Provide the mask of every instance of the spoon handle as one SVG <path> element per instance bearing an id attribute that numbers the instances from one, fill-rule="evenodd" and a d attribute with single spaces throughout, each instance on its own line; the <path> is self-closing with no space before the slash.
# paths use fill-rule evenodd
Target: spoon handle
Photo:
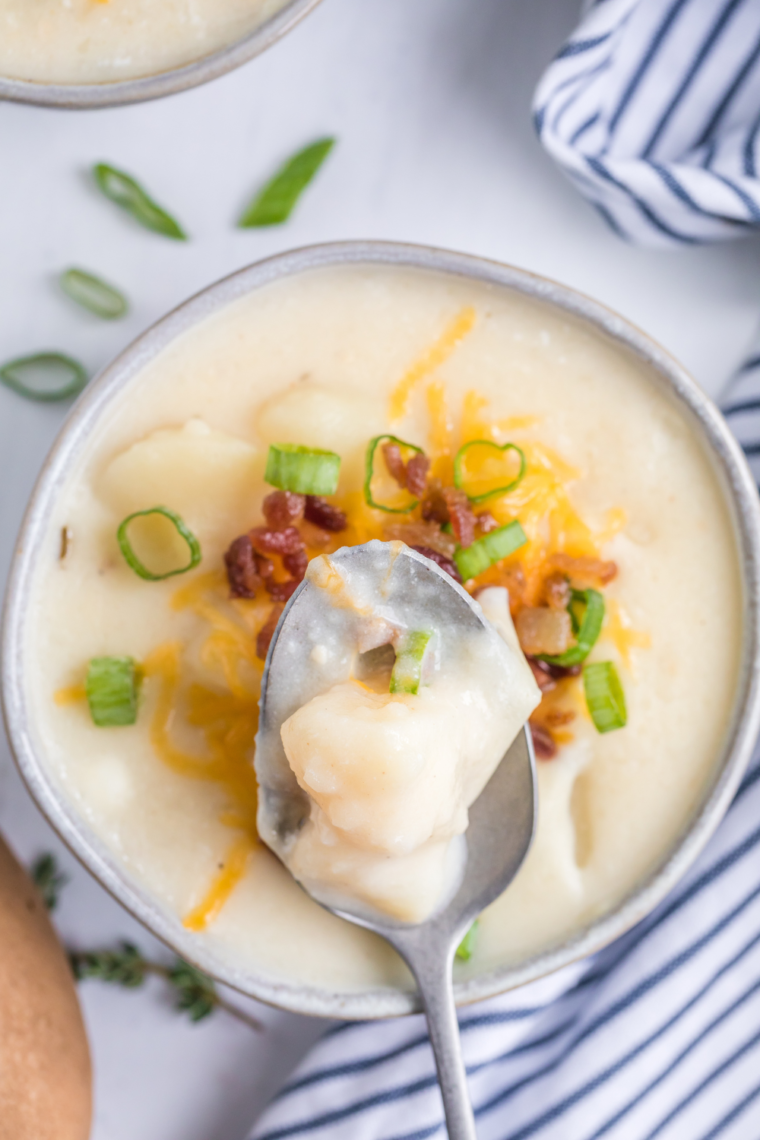
<path id="1" fill-rule="evenodd" d="M 477 1140 L 464 1063 L 462 1056 L 458 1019 L 453 994 L 452 973 L 453 951 L 442 959 L 438 954 L 419 956 L 422 960 L 414 962 L 413 967 L 426 1015 L 431 1043 L 435 1058 L 443 1101 L 449 1140 Z"/>

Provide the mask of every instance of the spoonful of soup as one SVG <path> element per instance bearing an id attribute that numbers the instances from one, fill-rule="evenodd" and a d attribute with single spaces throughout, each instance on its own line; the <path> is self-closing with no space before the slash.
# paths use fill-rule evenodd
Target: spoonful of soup
<path id="1" fill-rule="evenodd" d="M 406 961 L 415 978 L 429 1025 L 451 1140 L 473 1140 L 475 1133 L 460 1046 L 452 982 L 454 952 L 478 914 L 506 888 L 524 859 L 533 836 L 536 807 L 534 758 L 526 721 L 541 697 L 513 630 L 505 589 L 489 588 L 475 601 L 436 564 L 402 544 L 375 541 L 315 558 L 282 615 L 269 650 L 262 686 L 256 768 L 260 786 L 258 833 L 312 897 L 329 910 L 386 938 Z"/>

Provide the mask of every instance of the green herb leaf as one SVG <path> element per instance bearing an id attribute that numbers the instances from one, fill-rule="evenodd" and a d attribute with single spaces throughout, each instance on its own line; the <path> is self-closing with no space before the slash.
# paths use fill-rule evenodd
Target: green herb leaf
<path id="1" fill-rule="evenodd" d="M 139 685 L 138 666 L 132 657 L 100 657 L 90 660 L 86 680 L 86 694 L 93 722 L 100 727 L 132 726 L 137 720 Z"/>
<path id="2" fill-rule="evenodd" d="M 292 156 L 257 194 L 240 219 L 239 224 L 241 228 L 263 227 L 282 224 L 288 220 L 302 193 L 315 176 L 335 144 L 335 138 L 328 137 L 316 141 Z"/>
<path id="3" fill-rule="evenodd" d="M 67 355 L 56 352 L 45 352 L 10 360 L 0 367 L 0 381 L 15 392 L 29 399 L 41 402 L 52 402 L 66 399 L 79 393 L 87 385 L 88 375 L 82 365 Z"/>
<path id="4" fill-rule="evenodd" d="M 385 442 L 396 444 L 398 447 L 410 450 L 413 454 L 423 454 L 423 449 L 388 433 L 374 437 L 369 443 L 366 451 L 365 464 L 364 496 L 366 503 L 371 507 L 389 513 L 408 514 L 418 505 L 419 500 L 414 500 L 402 507 L 395 507 L 381 503 L 375 500 L 372 488 L 372 483 L 375 472 L 375 457 L 378 447 Z"/>
<path id="5" fill-rule="evenodd" d="M 121 318 L 128 311 L 128 303 L 123 294 L 103 280 L 83 270 L 76 268 L 70 268 L 62 273 L 59 280 L 62 290 L 78 304 L 101 318 L 111 320 Z"/>
<path id="6" fill-rule="evenodd" d="M 396 658 L 390 678 L 390 693 L 396 693 L 417 694 L 421 682 L 422 666 L 426 650 L 432 636 L 431 631 L 410 631 L 405 634 L 397 647 Z"/>
<path id="7" fill-rule="evenodd" d="M 197 1022 L 209 1016 L 220 1003 L 214 983 L 210 978 L 195 967 L 181 959 L 177 959 L 176 964 L 167 971 L 168 980 L 175 990 L 177 1008 L 188 1013 L 191 1021 Z"/>
<path id="8" fill-rule="evenodd" d="M 605 604 L 603 596 L 599 591 L 593 589 L 573 590 L 571 595 L 570 612 L 577 643 L 560 655 L 541 655 L 541 659 L 558 666 L 570 666 L 582 663 L 588 655 L 598 639 L 603 623 L 605 611 Z"/>
<path id="9" fill-rule="evenodd" d="M 68 881 L 68 876 L 60 871 L 56 858 L 52 853 L 44 853 L 35 860 L 30 869 L 30 875 L 38 889 L 48 910 L 53 911 L 58 903 L 61 890 Z"/>
<path id="10" fill-rule="evenodd" d="M 341 462 L 340 456 L 330 451 L 308 448 L 304 446 L 284 443 L 270 445 L 264 478 L 266 482 L 281 489 L 295 493 L 321 496 L 334 494 L 337 489 Z"/>
<path id="11" fill-rule="evenodd" d="M 607 661 L 586 665 L 583 670 L 584 691 L 588 708 L 597 732 L 604 733 L 624 727 L 627 722 L 627 712 L 624 692 L 614 663 Z"/>
<path id="12" fill-rule="evenodd" d="M 75 977 L 79 980 L 87 978 L 97 978 L 107 983 L 119 985 L 128 988 L 137 988 L 142 986 L 149 971 L 149 963 L 145 960 L 137 947 L 128 942 L 123 941 L 119 950 L 110 951 L 80 952 L 72 951 L 69 955 Z"/>
<path id="13" fill-rule="evenodd" d="M 465 491 L 470 502 L 477 504 L 495 496 L 505 494 L 515 489 L 524 477 L 527 465 L 525 455 L 522 449 L 515 444 L 507 443 L 500 445 L 490 440 L 480 439 L 470 441 L 462 446 L 456 454 L 453 471 L 454 477 L 454 483 L 457 488 Z M 515 477 L 505 485 L 499 486 L 477 495 L 471 494 L 464 485 L 466 481 L 466 476 L 463 470 L 463 466 L 466 455 L 474 447 L 485 447 L 504 454 L 513 451 L 519 456 L 519 469 Z"/>
<path id="14" fill-rule="evenodd" d="M 140 224 L 150 230 L 176 240 L 187 240 L 187 235 L 177 221 L 151 198 L 139 183 L 123 171 L 101 162 L 93 167 L 93 174 L 97 185 L 104 195 L 131 215 Z"/>
<path id="15" fill-rule="evenodd" d="M 455 953 L 455 957 L 461 961 L 469 961 L 473 954 L 477 938 L 479 925 L 479 921 L 477 918 L 469 928 L 459 945 Z"/>
<path id="16" fill-rule="evenodd" d="M 157 506 L 128 515 L 120 525 L 117 532 L 117 539 L 122 553 L 129 566 L 142 578 L 149 581 L 160 581 L 189 571 L 200 563 L 202 555 L 199 541 L 176 512 L 164 506 Z M 186 565 L 161 573 L 155 573 L 145 566 L 134 551 L 128 536 L 129 525 L 135 519 L 154 515 L 163 516 L 173 524 L 177 532 L 187 545 L 190 555 L 189 561 Z"/>
<path id="17" fill-rule="evenodd" d="M 476 577 L 495 563 L 507 557 L 527 543 L 527 537 L 519 521 L 513 521 L 496 529 L 477 539 L 469 547 L 456 549 L 454 559 L 463 582 Z"/>

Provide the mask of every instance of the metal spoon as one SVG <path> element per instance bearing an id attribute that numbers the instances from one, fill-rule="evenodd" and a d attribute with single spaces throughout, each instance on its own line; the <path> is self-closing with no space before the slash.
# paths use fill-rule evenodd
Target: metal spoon
<path id="1" fill-rule="evenodd" d="M 531 739 L 526 725 L 518 735 L 478 799 L 470 808 L 465 871 L 460 887 L 450 902 L 421 924 L 407 925 L 359 905 L 340 904 L 312 889 L 311 895 L 335 914 L 383 936 L 405 960 L 415 978 L 426 1015 L 437 1068 L 450 1140 L 477 1140 L 462 1055 L 452 981 L 453 954 L 475 918 L 507 888 L 525 858 L 533 836 L 536 812 L 535 763 Z M 345 630 L 346 613 L 329 605 L 324 592 L 306 579 L 292 597 L 280 619 L 269 650 L 262 685 L 256 766 L 261 788 L 258 826 L 262 837 L 284 862 L 288 844 L 309 814 L 309 800 L 298 785 L 286 758 L 280 735 L 281 724 L 306 701 L 349 676 L 356 663 L 355 642 L 327 658 L 312 651 L 333 621 L 335 634 Z M 376 542 L 344 549 L 329 557 L 334 564 L 357 571 L 380 586 L 383 612 L 411 628 L 420 628 L 425 615 L 434 623 L 456 622 L 469 629 L 482 629 L 486 624 L 479 605 L 433 562 L 403 545 Z"/>

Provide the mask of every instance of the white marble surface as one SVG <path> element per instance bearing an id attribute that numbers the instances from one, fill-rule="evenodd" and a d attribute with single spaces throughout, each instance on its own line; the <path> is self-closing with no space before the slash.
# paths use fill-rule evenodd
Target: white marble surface
<path id="1" fill-rule="evenodd" d="M 264 57 L 208 87 L 155 104 L 82 114 L 0 105 L 0 359 L 49 347 L 70 351 L 95 371 L 155 318 L 205 284 L 263 255 L 318 240 L 371 237 L 426 242 L 490 256 L 558 278 L 610 304 L 659 340 L 688 366 L 708 392 L 716 393 L 750 341 L 760 313 L 757 239 L 729 246 L 655 253 L 625 247 L 557 173 L 536 142 L 530 119 L 530 96 L 541 71 L 574 23 L 580 0 L 325 0 L 317 11 Z M 322 1027 L 305 1019 L 261 1009 L 268 1030 L 258 1036 L 223 1013 L 195 1027 L 173 1012 L 158 981 L 139 994 L 90 983 L 81 987 L 96 1068 L 96 1140 L 243 1140 L 248 1125 Z M 56 918 L 66 939 L 80 946 L 104 945 L 126 936 L 158 954 L 166 953 L 63 850 L 26 795 L 0 740 L 0 826 L 25 860 L 43 849 L 57 850 L 71 880 Z M 6 573 L 25 500 L 66 408 L 31 404 L 0 388 L 0 580 Z M 296 147 L 323 133 L 336 133 L 340 145 L 289 225 L 270 231 L 237 232 L 232 223 L 255 185 Z M 92 190 L 87 168 L 102 159 L 132 171 L 181 218 L 194 239 L 185 246 L 142 231 Z M 73 263 L 94 269 L 124 287 L 135 302 L 128 320 L 111 325 L 76 310 L 53 286 L 54 273 Z"/>

